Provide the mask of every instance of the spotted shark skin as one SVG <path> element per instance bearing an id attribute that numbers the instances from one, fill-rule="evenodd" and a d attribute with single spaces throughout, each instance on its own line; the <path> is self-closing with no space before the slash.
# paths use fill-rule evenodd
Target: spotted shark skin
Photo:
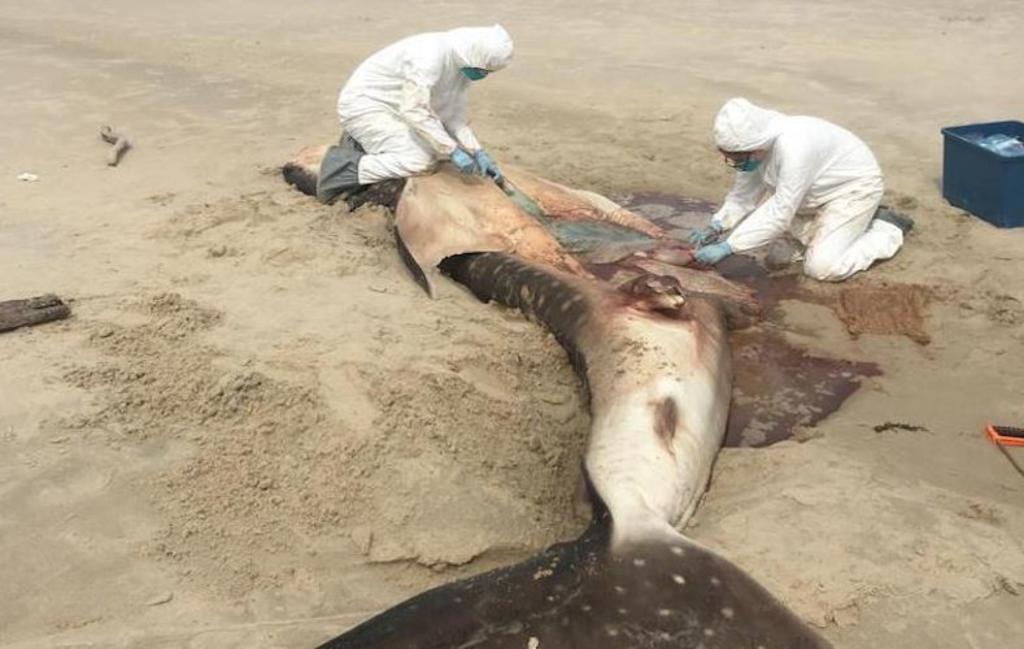
<path id="1" fill-rule="evenodd" d="M 678 535 L 611 549 L 612 518 L 595 500 L 595 518 L 586 532 L 573 542 L 557 544 L 529 560 L 426 591 L 322 645 L 320 649 L 460 649 L 467 648 L 506 649 L 816 649 L 828 646 L 747 574 L 718 555 Z"/>
<path id="2" fill-rule="evenodd" d="M 724 435 L 731 387 L 731 370 L 725 313 L 740 300 L 732 287 L 717 291 L 699 272 L 650 273 L 651 264 L 628 266 L 630 281 L 616 285 L 594 277 L 544 229 L 495 200 L 489 189 L 444 172 L 422 179 L 409 179 L 398 201 L 396 237 L 401 256 L 420 285 L 431 292 L 430 263 L 482 300 L 517 309 L 550 330 L 562 345 L 584 385 L 593 422 L 582 465 L 593 513 L 591 525 L 577 540 L 556 545 L 526 561 L 432 589 L 390 608 L 322 645 L 320 649 L 825 649 L 831 646 L 739 567 L 676 530 L 696 510 Z M 585 205 L 575 210 L 571 193 L 559 186 L 558 201 L 534 194 L 541 205 L 562 205 L 575 215 L 600 208 L 616 226 L 634 226 L 636 220 L 587 195 L 579 198 Z M 541 193 L 546 186 L 518 173 L 516 184 Z"/>

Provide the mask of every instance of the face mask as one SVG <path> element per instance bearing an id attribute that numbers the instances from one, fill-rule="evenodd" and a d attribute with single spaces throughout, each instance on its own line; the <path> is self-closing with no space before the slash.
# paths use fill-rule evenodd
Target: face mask
<path id="1" fill-rule="evenodd" d="M 751 158 L 746 159 L 743 163 L 735 167 L 738 171 L 743 172 L 752 172 L 758 169 L 762 162 L 762 160 Z"/>
<path id="2" fill-rule="evenodd" d="M 468 67 L 462 67 L 461 71 L 469 80 L 474 81 L 482 80 L 488 76 L 489 72 L 488 70 L 480 68 Z"/>

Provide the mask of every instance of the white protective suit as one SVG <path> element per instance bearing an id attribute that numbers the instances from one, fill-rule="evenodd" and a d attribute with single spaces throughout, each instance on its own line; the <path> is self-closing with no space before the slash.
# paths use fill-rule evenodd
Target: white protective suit
<path id="1" fill-rule="evenodd" d="M 743 98 L 731 99 L 722 107 L 714 123 L 714 137 L 718 148 L 729 153 L 767 150 L 767 157 L 754 172 L 737 172 L 736 182 L 711 222 L 731 232 L 726 240 L 735 253 L 767 245 L 788 230 L 806 246 L 804 273 L 819 280 L 839 281 L 867 268 L 875 261 L 892 257 L 903 244 L 903 231 L 895 225 L 873 218 L 884 192 L 883 176 L 875 157 L 864 142 L 845 129 L 819 118 L 787 115 L 758 107 Z"/>
<path id="2" fill-rule="evenodd" d="M 498 71 L 509 64 L 513 53 L 512 39 L 503 27 L 495 25 L 483 28 L 462 28 L 413 36 L 399 41 L 372 55 L 356 69 L 341 91 L 337 107 L 343 129 L 358 141 L 367 153 L 359 160 L 358 181 L 364 185 L 392 178 L 405 177 L 430 170 L 438 160 L 448 159 L 458 146 L 472 154 L 481 148 L 467 121 L 467 93 L 471 82 L 459 69 L 467 67 Z"/>

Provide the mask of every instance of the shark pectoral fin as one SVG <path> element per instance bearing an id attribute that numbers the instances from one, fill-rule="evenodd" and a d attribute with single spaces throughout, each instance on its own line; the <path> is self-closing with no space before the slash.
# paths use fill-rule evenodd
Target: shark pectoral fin
<path id="1" fill-rule="evenodd" d="M 420 594 L 364 622 L 340 636 L 321 645 L 318 649 L 452 649 L 460 647 L 474 647 L 492 649 L 526 649 L 531 646 L 531 639 L 565 637 L 564 633 L 593 623 L 587 611 L 573 603 L 588 579 L 593 566 L 603 565 L 607 547 L 607 526 L 596 521 L 586 533 L 574 542 L 559 544 L 524 562 L 444 585 Z M 582 647 L 591 645 L 542 641 L 537 647 Z"/>
<path id="2" fill-rule="evenodd" d="M 434 292 L 433 284 L 427 274 L 406 245 L 401 236 L 399 229 L 395 228 L 395 237 L 398 253 L 403 263 L 409 271 L 415 282 L 425 290 L 429 297 L 434 298 Z"/>
<path id="3" fill-rule="evenodd" d="M 378 615 L 325 644 L 319 649 L 626 649 L 633 646 L 649 649 L 734 649 L 738 647 L 770 649 L 829 649 L 829 645 L 746 573 L 726 559 L 670 530 L 638 542 L 619 543 L 611 550 L 607 516 L 599 515 L 586 533 L 574 542 L 557 545 L 530 560 L 429 590 Z"/>
<path id="4" fill-rule="evenodd" d="M 608 630 L 628 640 L 622 643 L 595 646 L 641 646 L 661 649 L 686 648 L 723 649 L 741 647 L 772 649 L 827 649 L 831 646 L 743 570 L 716 553 L 674 532 L 662 539 L 618 546 L 600 581 L 591 585 L 592 593 L 602 593 L 594 603 L 594 610 L 602 611 Z"/>

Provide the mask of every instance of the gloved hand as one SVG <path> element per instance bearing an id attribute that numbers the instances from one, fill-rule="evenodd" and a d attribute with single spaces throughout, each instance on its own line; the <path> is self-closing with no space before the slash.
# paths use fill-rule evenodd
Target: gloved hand
<path id="1" fill-rule="evenodd" d="M 472 157 L 460 148 L 457 148 L 450 156 L 451 161 L 459 170 L 463 174 L 473 174 L 478 172 L 476 163 Z"/>
<path id="2" fill-rule="evenodd" d="M 503 176 L 497 165 L 494 161 L 484 149 L 479 149 L 475 155 L 475 160 L 477 165 L 484 176 L 489 176 L 493 178 L 497 181 L 501 180 Z"/>
<path id="3" fill-rule="evenodd" d="M 702 229 L 696 230 L 690 234 L 689 241 L 692 245 L 701 246 L 724 231 L 724 227 L 719 223 L 711 221 L 708 227 Z"/>
<path id="4" fill-rule="evenodd" d="M 732 254 L 732 247 L 725 241 L 701 247 L 695 253 L 694 258 L 703 265 L 714 265 L 722 260 Z"/>

